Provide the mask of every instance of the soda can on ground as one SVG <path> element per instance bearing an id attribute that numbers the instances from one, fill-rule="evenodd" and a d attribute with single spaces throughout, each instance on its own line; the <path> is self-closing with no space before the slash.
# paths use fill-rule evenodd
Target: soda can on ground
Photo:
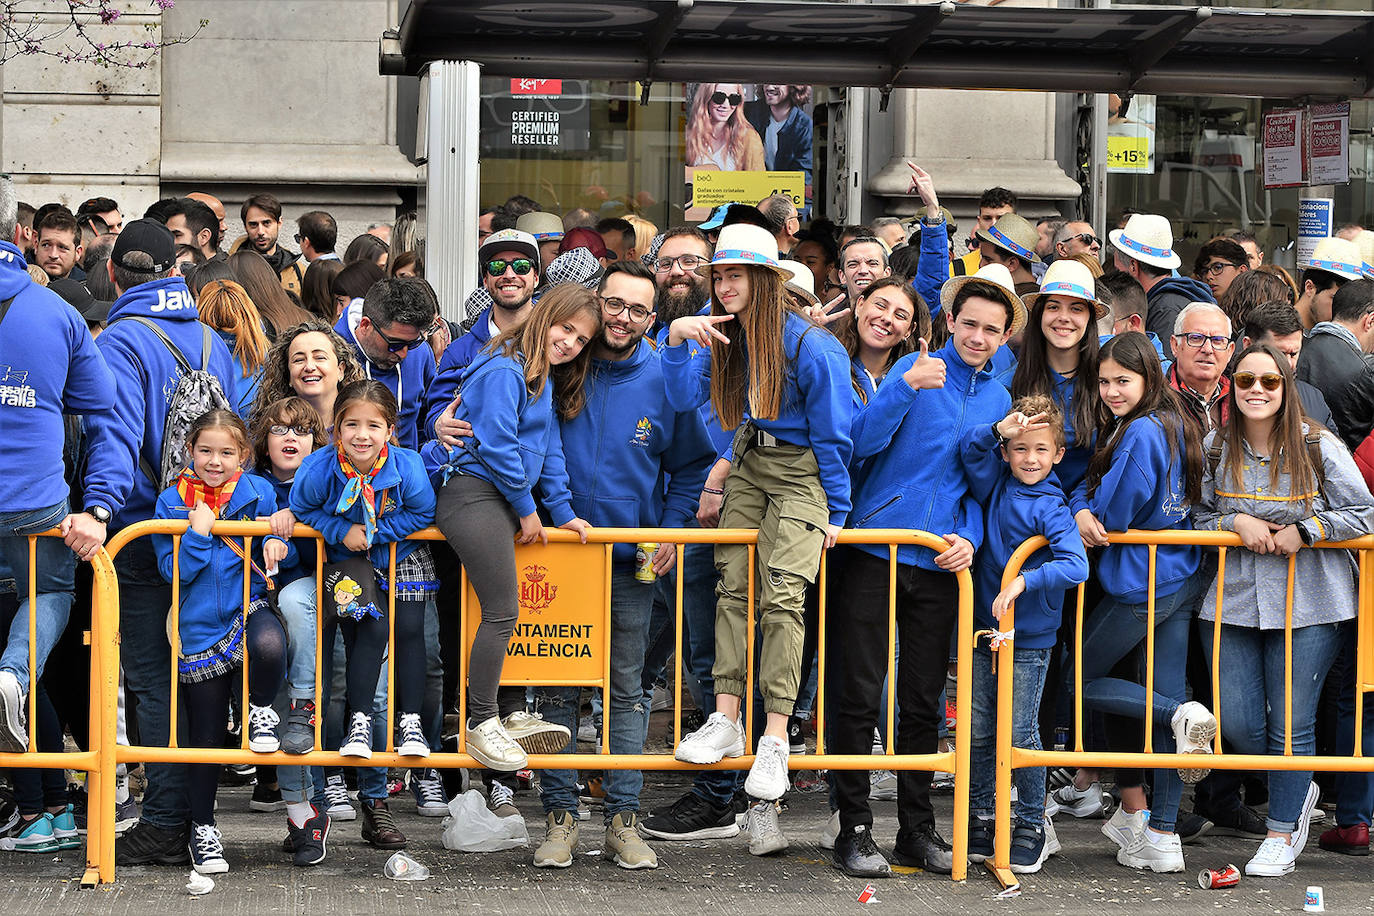
<path id="1" fill-rule="evenodd" d="M 635 565 L 635 579 L 640 582 L 651 583 L 655 581 L 656 575 L 652 567 L 652 562 L 659 545 L 655 543 L 644 542 L 636 544 Z"/>
<path id="2" fill-rule="evenodd" d="M 1203 889 L 1216 889 L 1229 888 L 1238 885 L 1240 878 L 1240 871 L 1235 865 L 1229 864 L 1222 869 L 1206 869 L 1200 872 L 1198 878 L 1198 884 Z"/>

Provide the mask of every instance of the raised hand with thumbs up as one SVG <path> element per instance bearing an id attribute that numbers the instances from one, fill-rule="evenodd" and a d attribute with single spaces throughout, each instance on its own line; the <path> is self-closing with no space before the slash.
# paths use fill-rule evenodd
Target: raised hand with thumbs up
<path id="1" fill-rule="evenodd" d="M 943 359 L 931 356 L 928 351 L 928 343 L 921 337 L 918 341 L 918 352 L 917 357 L 903 374 L 904 380 L 914 389 L 938 389 L 944 386 L 946 378 L 946 365 Z"/>

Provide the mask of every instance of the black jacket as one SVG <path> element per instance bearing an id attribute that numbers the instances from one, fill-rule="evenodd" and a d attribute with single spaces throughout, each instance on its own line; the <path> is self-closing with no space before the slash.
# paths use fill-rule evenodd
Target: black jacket
<path id="1" fill-rule="evenodd" d="M 1147 294 L 1147 310 L 1145 318 L 1146 330 L 1155 333 L 1163 345 L 1166 358 L 1173 360 L 1172 339 L 1176 317 L 1186 306 L 1194 302 L 1214 303 L 1215 299 L 1207 285 L 1187 277 L 1165 277 L 1155 284 Z"/>
<path id="2" fill-rule="evenodd" d="M 1336 432 L 1353 452 L 1374 427 L 1374 360 L 1354 345 L 1330 321 L 1317 324 L 1304 344 L 1298 362 L 1297 379 L 1310 384 L 1320 391 L 1329 408 Z"/>

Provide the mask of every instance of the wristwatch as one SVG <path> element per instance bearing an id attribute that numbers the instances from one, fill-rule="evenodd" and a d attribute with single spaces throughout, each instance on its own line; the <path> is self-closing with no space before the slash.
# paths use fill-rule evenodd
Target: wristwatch
<path id="1" fill-rule="evenodd" d="M 90 515 L 98 522 L 102 524 L 108 524 L 111 518 L 111 512 L 102 506 L 89 506 L 83 510 L 86 514 Z"/>

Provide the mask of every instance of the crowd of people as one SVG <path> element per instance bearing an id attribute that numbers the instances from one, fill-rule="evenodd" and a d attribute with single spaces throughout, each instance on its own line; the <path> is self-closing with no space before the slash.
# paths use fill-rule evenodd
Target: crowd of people
<path id="1" fill-rule="evenodd" d="M 337 750 L 357 767 L 258 766 L 252 807 L 286 813 L 285 853 L 300 867 L 322 862 L 333 825 L 361 817 L 361 837 L 380 850 L 406 846 L 384 770 L 366 762 L 393 741 L 421 816 L 445 816 L 461 781 L 425 763 L 445 746 L 444 717 L 465 690 L 464 739 L 496 817 L 520 817 L 513 800 L 530 753 L 567 753 L 604 730 L 612 754 L 643 751 L 654 689 L 672 655 L 676 577 L 682 577 L 682 669 L 698 714 L 673 753 L 700 766 L 755 751 L 747 773 L 704 768 L 666 809 L 641 812 L 641 772 L 605 771 L 603 856 L 628 869 L 657 867 L 654 841 L 723 839 L 746 828 L 756 856 L 787 848 L 779 809 L 815 703 L 820 562 L 827 553 L 827 750 L 839 754 L 934 754 L 954 727 L 972 729 L 970 859 L 992 856 L 997 674 L 990 644 L 976 647 L 971 684 L 950 681 L 960 571 L 973 571 L 976 625 L 1009 642 L 1016 746 L 1056 745 L 1081 700 L 1088 748 L 1136 751 L 1149 721 L 1156 751 L 1197 755 L 1188 768 L 1114 771 L 1120 805 L 1102 827 L 1123 867 L 1181 872 L 1184 844 L 1212 828 L 1255 837 L 1252 876 L 1292 872 L 1322 791 L 1310 772 L 1208 772 L 1215 738 L 1234 753 L 1352 753 L 1357 579 L 1350 552 L 1312 546 L 1374 531 L 1374 234 L 1357 227 L 1322 242 L 1297 278 L 1265 263 L 1252 235 L 1237 231 L 1203 244 L 1187 277 L 1166 217 L 1129 213 L 1104 243 L 1086 221 L 1026 220 L 1005 188 L 985 192 L 963 255 L 931 175 L 911 165 L 918 218 L 839 227 L 819 218 L 805 228 L 787 196 L 721 206 L 703 224 L 660 229 L 645 219 L 550 213 L 522 196 L 479 215 L 480 281 L 463 303 L 441 311 L 411 214 L 355 238 L 340 257 L 335 218 L 319 209 L 296 217 L 298 255 L 282 243 L 283 208 L 270 194 L 250 195 L 239 208 L 243 234 L 228 253 L 225 206 L 205 193 L 161 200 L 127 223 L 113 199 L 30 208 L 0 179 L 0 557 L 8 638 L 0 662 L 0 751 L 29 751 L 28 695 L 36 693 L 35 750 L 85 743 L 80 632 L 90 614 L 88 562 L 115 531 L 152 518 L 186 522 L 184 534 L 135 539 L 116 554 L 121 613 L 121 739 L 139 745 L 223 746 L 231 718 L 253 752 Z M 693 527 L 758 529 L 756 570 L 745 545 L 661 545 L 639 563 L 632 543 L 613 549 L 609 704 L 583 722 L 578 689 L 502 687 L 502 667 L 520 615 L 515 546 L 547 542 L 548 528 Z M 885 772 L 878 757 L 872 771 L 833 771 L 824 843 L 846 875 L 884 877 L 895 863 L 949 874 L 954 851 L 936 827 L 930 771 Z M 145 763 L 141 809 L 120 774 L 118 864 L 186 864 L 207 875 L 229 870 L 214 811 L 221 766 Z M 1016 770 L 1011 870 L 1034 873 L 1060 848 L 1051 817 L 1100 815 L 1103 775 L 1085 768 L 1055 785 L 1042 767 Z M 0 817 L 0 849 L 37 853 L 79 845 L 84 809 L 57 771 L 16 768 Z M 578 773 L 545 769 L 538 779 L 547 828 L 532 857 L 537 867 L 570 867 L 580 836 Z M 1336 825 L 1319 839 L 1324 850 L 1366 856 L 1374 778 L 1350 773 L 1335 780 Z M 888 672 L 889 546 L 837 544 L 843 529 L 922 529 L 944 543 L 895 551 L 896 672 Z M 1222 569 L 1215 549 L 1113 544 L 1109 531 L 1234 531 Z M 457 613 L 461 566 L 481 602 L 481 621 L 466 652 Z M 889 856 L 876 844 L 871 799 L 896 798 L 899 825 Z M 214 534 L 216 520 L 265 520 L 272 533 L 251 543 Z M 1037 535 L 1049 539 L 1004 589 L 1001 576 L 1017 546 Z M 972 691 L 972 722 L 945 721 L 953 689 Z M 896 676 L 896 735 L 882 736 L 887 677 Z M 1292 568 L 1291 671 L 1286 668 L 1286 580 Z M 1082 586 L 1089 597 L 1081 635 L 1069 613 Z M 1213 646 L 1220 652 L 1221 696 L 1212 696 Z M 434 524 L 444 541 L 407 539 Z"/>

